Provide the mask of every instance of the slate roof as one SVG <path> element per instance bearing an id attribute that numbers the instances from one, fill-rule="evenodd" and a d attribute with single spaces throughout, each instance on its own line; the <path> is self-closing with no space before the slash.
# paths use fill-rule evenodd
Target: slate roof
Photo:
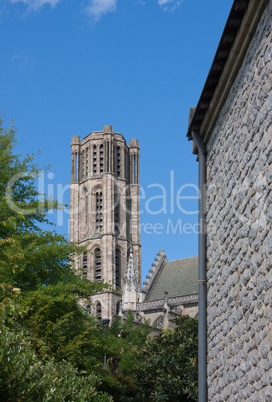
<path id="1" fill-rule="evenodd" d="M 219 44 L 211 67 L 196 109 L 189 124 L 189 129 L 187 135 L 190 141 L 191 139 L 191 130 L 199 130 L 207 112 L 211 101 L 228 58 L 240 27 L 245 13 L 248 7 L 250 0 L 234 0 L 232 7 Z"/>
<path id="2" fill-rule="evenodd" d="M 154 282 L 148 292 L 144 301 L 151 301 L 160 300 L 165 298 L 164 291 L 168 292 L 167 298 L 183 296 L 198 293 L 198 256 L 178 260 L 170 261 L 166 261 L 161 268 Z"/>

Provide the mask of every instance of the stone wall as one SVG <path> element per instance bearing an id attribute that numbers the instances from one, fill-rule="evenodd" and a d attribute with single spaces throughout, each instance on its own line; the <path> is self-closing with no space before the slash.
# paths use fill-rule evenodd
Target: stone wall
<path id="1" fill-rule="evenodd" d="M 246 56 L 218 119 L 207 148 L 207 265 L 208 307 L 207 311 L 208 327 L 208 395 L 210 401 L 272 401 L 272 278 L 271 274 L 272 260 L 272 94 L 272 4 L 271 0 L 261 19 L 247 52 Z"/>

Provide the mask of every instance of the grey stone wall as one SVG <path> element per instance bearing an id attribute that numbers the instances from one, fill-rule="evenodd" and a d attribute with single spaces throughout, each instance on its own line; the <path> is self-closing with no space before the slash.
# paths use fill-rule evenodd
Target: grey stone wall
<path id="1" fill-rule="evenodd" d="M 207 240 L 208 332 L 208 393 L 210 401 L 272 401 L 272 269 L 272 96 L 272 3 L 271 0 L 264 13 L 249 47 L 246 56 L 219 117 L 208 145 L 207 167 Z"/>

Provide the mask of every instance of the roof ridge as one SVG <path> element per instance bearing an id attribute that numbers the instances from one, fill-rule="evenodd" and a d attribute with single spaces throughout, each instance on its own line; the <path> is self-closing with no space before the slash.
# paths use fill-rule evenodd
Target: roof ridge
<path id="1" fill-rule="evenodd" d="M 187 257 L 179 259 L 178 259 L 167 261 L 168 262 L 180 261 L 193 258 L 198 258 L 198 255 L 195 256 Z"/>

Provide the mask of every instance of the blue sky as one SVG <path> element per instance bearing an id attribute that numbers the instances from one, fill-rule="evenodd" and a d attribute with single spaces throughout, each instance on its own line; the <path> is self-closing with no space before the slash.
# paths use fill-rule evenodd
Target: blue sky
<path id="1" fill-rule="evenodd" d="M 103 130 L 104 125 L 111 124 L 114 131 L 122 133 L 128 142 L 133 138 L 138 138 L 140 145 L 140 178 L 141 186 L 142 262 L 144 279 L 158 251 L 164 248 L 169 260 L 184 258 L 197 254 L 197 190 L 198 165 L 191 151 L 191 144 L 186 137 L 189 109 L 197 103 L 217 47 L 233 0 L 39 0 L 0 0 L 0 37 L 1 45 L 0 90 L 1 109 L 5 111 L 7 124 L 11 117 L 19 129 L 17 152 L 24 154 L 42 150 L 38 160 L 41 167 L 51 164 L 51 168 L 45 175 L 45 192 L 53 193 L 66 203 L 69 203 L 70 161 L 70 143 L 73 135 L 85 136 L 92 131 Z M 57 230 L 61 233 L 68 234 L 69 213 L 65 212 L 52 218 L 58 223 Z"/>

